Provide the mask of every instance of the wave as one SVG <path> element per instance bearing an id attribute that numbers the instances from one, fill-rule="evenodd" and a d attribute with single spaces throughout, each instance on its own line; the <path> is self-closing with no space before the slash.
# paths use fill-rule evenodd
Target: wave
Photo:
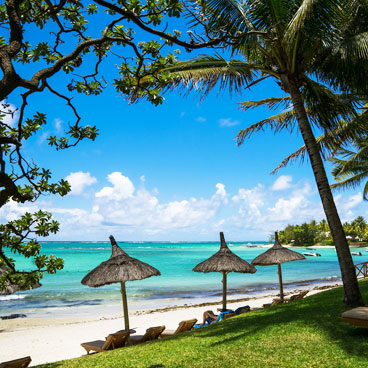
<path id="1" fill-rule="evenodd" d="M 26 298 L 26 295 L 1 295 L 0 297 L 0 301 L 17 300 Z"/>
<path id="2" fill-rule="evenodd" d="M 138 246 L 137 249 L 191 249 L 195 247 L 172 246 Z"/>
<path id="3" fill-rule="evenodd" d="M 104 250 L 111 249 L 111 247 L 58 247 L 55 249 L 59 249 L 76 250 Z"/>

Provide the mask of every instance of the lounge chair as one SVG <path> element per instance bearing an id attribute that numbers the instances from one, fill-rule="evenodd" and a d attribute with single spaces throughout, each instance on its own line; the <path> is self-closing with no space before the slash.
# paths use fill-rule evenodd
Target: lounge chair
<path id="1" fill-rule="evenodd" d="M 217 319 L 211 323 L 208 323 L 207 320 L 203 326 L 200 322 L 200 324 L 196 324 L 192 327 L 197 328 L 199 328 L 208 326 L 211 324 L 212 326 L 212 324 L 220 322 L 222 320 L 224 320 L 230 318 L 234 316 L 236 316 L 236 314 L 235 312 L 231 310 L 226 310 L 228 311 L 222 312 L 219 314 Z"/>
<path id="2" fill-rule="evenodd" d="M 265 308 L 281 304 L 284 302 L 279 298 L 274 298 L 276 299 L 273 299 L 272 303 L 269 303 L 263 304 L 263 308 Z"/>
<path id="3" fill-rule="evenodd" d="M 293 295 L 290 297 L 285 297 L 283 301 L 279 298 L 274 298 L 272 302 L 272 303 L 263 304 L 263 306 L 264 308 L 272 306 L 277 305 L 284 303 L 290 302 L 304 298 L 304 296 L 310 291 L 308 290 L 304 290 L 297 294 Z"/>
<path id="4" fill-rule="evenodd" d="M 81 345 L 87 352 L 88 355 L 90 351 L 101 352 L 118 348 L 123 347 L 125 346 L 129 337 L 130 333 L 129 331 L 120 331 L 115 333 L 114 333 L 107 336 L 105 341 L 101 340 L 99 340 L 83 343 Z"/>
<path id="5" fill-rule="evenodd" d="M 352 309 L 343 313 L 342 314 L 339 318 L 340 321 L 346 322 L 352 325 L 367 327 L 368 327 L 368 307 L 358 307 L 353 309 Z"/>
<path id="6" fill-rule="evenodd" d="M 250 311 L 250 306 L 246 305 L 248 306 L 243 306 L 236 309 L 235 312 L 236 315 L 242 314 Z"/>
<path id="7" fill-rule="evenodd" d="M 165 326 L 160 326 L 156 327 L 152 327 L 147 329 L 145 334 L 143 335 L 135 335 L 130 338 L 130 343 L 134 345 L 157 339 L 159 338 L 162 333 L 165 329 Z"/>
<path id="8" fill-rule="evenodd" d="M 13 360 L 0 363 L 0 368 L 23 368 L 28 367 L 31 361 L 31 357 L 30 356 L 26 356 L 28 357 L 25 357 Z"/>
<path id="9" fill-rule="evenodd" d="M 304 297 L 309 291 L 310 290 L 305 290 L 295 295 L 293 295 L 289 298 L 286 299 L 287 302 L 289 302 L 297 300 L 304 298 Z"/>
<path id="10" fill-rule="evenodd" d="M 176 330 L 166 330 L 163 332 L 162 332 L 160 336 L 161 338 L 170 336 L 174 335 L 187 331 L 191 330 L 197 321 L 197 319 L 193 319 L 191 320 L 181 321 L 178 326 Z"/>
<path id="11" fill-rule="evenodd" d="M 219 319 L 221 315 L 221 317 L 223 320 L 236 316 L 236 313 L 233 311 L 226 311 L 228 312 L 224 312 L 219 315 Z"/>

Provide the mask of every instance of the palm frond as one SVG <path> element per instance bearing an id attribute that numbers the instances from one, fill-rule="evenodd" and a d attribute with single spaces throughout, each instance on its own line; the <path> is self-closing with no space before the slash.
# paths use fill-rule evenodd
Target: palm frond
<path id="1" fill-rule="evenodd" d="M 328 87 L 309 78 L 306 79 L 302 89 L 306 105 L 309 111 L 313 116 L 313 122 L 322 129 L 333 129 L 337 127 L 342 119 L 349 121 L 357 117 L 357 113 L 356 109 L 360 107 L 359 102 L 359 96 L 352 94 L 336 94 Z"/>
<path id="2" fill-rule="evenodd" d="M 318 27 L 319 31 L 324 34 L 324 38 L 328 38 L 327 33 L 333 33 L 334 24 L 332 23 L 334 19 L 339 19 L 339 14 L 341 10 L 336 5 L 336 0 L 326 0 L 322 1 L 318 0 L 303 0 L 299 7 L 290 21 L 286 30 L 285 31 L 284 40 L 286 44 L 293 45 L 292 41 L 300 31 L 301 32 L 308 36 L 310 26 Z"/>
<path id="3" fill-rule="evenodd" d="M 245 112 L 249 109 L 254 108 L 261 106 L 266 105 L 269 110 L 275 110 L 281 107 L 285 108 L 290 106 L 291 100 L 292 99 L 288 96 L 284 96 L 286 97 L 272 97 L 261 100 L 255 101 L 247 101 L 239 103 L 239 105 L 241 105 L 240 109 Z"/>
<path id="4" fill-rule="evenodd" d="M 263 120 L 257 123 L 253 124 L 247 128 L 239 132 L 236 138 L 237 140 L 237 144 L 239 145 L 243 144 L 245 139 L 251 137 L 255 132 L 263 131 L 267 128 L 269 128 L 275 132 L 273 133 L 277 133 L 282 130 L 287 129 L 291 134 L 295 127 L 296 121 L 296 117 L 294 111 L 288 111 L 273 116 L 269 118 Z"/>
<path id="5" fill-rule="evenodd" d="M 342 146 L 351 144 L 356 140 L 360 139 L 368 133 L 368 125 L 367 116 L 360 115 L 354 120 L 349 122 L 341 121 L 337 128 L 326 132 L 316 138 L 316 140 L 320 148 L 320 152 L 324 160 L 333 155 L 339 150 L 340 152 L 349 151 Z M 271 173 L 274 174 L 280 169 L 285 167 L 288 165 L 297 161 L 303 162 L 306 157 L 306 146 L 304 145 L 284 159 Z"/>
<path id="6" fill-rule="evenodd" d="M 330 187 L 335 190 L 354 189 L 358 187 L 362 182 L 363 181 L 368 178 L 368 172 L 364 172 L 366 173 L 359 174 L 349 178 L 340 182 L 331 184 Z"/>
<path id="7" fill-rule="evenodd" d="M 293 162 L 298 161 L 301 163 L 304 162 L 304 161 L 306 157 L 306 149 L 305 145 L 301 147 L 296 151 L 284 159 L 275 169 L 271 171 L 271 174 L 276 174 L 278 170 L 282 168 L 287 166 L 288 164 Z"/>
<path id="8" fill-rule="evenodd" d="M 367 194 L 368 196 L 368 181 L 367 181 L 363 189 L 363 199 L 366 201 L 368 201 Z"/>
<path id="9" fill-rule="evenodd" d="M 359 59 L 366 60 L 368 59 L 368 32 L 364 32 L 344 39 L 340 44 L 336 45 L 335 52 L 340 54 L 342 58 L 348 61 Z"/>
<path id="10" fill-rule="evenodd" d="M 289 23 L 285 34 L 285 38 L 288 42 L 289 41 L 294 38 L 297 33 L 301 31 L 304 25 L 305 20 L 310 16 L 313 15 L 313 7 L 314 7 L 317 0 L 304 0 L 297 11 L 294 16 Z"/>
<path id="11" fill-rule="evenodd" d="M 242 7 L 240 2 L 236 0 L 208 0 L 206 1 L 199 1 L 200 5 L 204 12 L 209 33 L 212 36 L 220 37 L 226 32 L 234 36 L 240 32 L 244 33 L 256 29 L 247 15 L 244 7 Z"/>
<path id="12" fill-rule="evenodd" d="M 227 89 L 230 92 L 240 92 L 255 84 L 259 81 L 264 80 L 264 76 L 261 75 L 259 65 L 250 64 L 240 60 L 233 60 L 227 61 L 219 54 L 212 56 L 202 56 L 189 61 L 177 62 L 172 66 L 162 70 L 162 74 L 166 76 L 168 82 L 166 88 L 170 90 L 180 88 L 186 92 L 197 91 L 203 98 L 207 96 L 209 92 L 217 86 L 219 91 Z M 271 73 L 273 72 L 263 69 L 263 73 Z"/>

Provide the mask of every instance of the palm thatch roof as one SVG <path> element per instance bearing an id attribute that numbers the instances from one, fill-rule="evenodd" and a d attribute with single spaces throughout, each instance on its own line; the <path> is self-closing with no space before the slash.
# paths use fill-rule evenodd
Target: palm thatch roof
<path id="1" fill-rule="evenodd" d="M 223 232 L 220 232 L 220 237 L 221 243 L 220 250 L 206 260 L 200 263 L 192 269 L 195 272 L 227 272 L 250 273 L 255 273 L 257 269 L 246 261 L 234 254 L 228 247 L 225 241 Z"/>
<path id="2" fill-rule="evenodd" d="M 265 252 L 256 257 L 252 262 L 252 265 L 258 265 L 263 266 L 281 264 L 287 262 L 306 259 L 303 255 L 299 253 L 283 247 L 282 246 L 279 241 L 277 232 L 275 232 L 275 242 L 272 248 L 269 249 Z"/>
<path id="3" fill-rule="evenodd" d="M 112 245 L 112 252 L 111 256 L 108 260 L 103 262 L 98 266 L 87 274 L 82 280 L 81 283 L 92 287 L 98 287 L 114 283 L 121 282 L 140 280 L 153 276 L 157 276 L 161 275 L 160 271 L 150 265 L 135 258 L 131 257 L 118 246 L 113 236 L 110 236 L 110 240 Z"/>
<path id="4" fill-rule="evenodd" d="M 0 295 L 10 295 L 16 292 L 23 290 L 28 290 L 37 288 L 41 286 L 43 286 L 39 283 L 36 283 L 32 285 L 32 287 L 23 288 L 19 285 L 15 284 L 13 284 L 9 281 L 5 281 L 4 286 L 4 288 L 0 289 Z M 7 272 L 11 269 L 6 266 L 1 266 L 0 269 L 0 278 L 3 274 L 3 273 Z"/>

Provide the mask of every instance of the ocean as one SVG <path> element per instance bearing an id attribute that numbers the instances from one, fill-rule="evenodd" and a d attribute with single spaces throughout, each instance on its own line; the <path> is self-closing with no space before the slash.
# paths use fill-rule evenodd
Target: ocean
<path id="1" fill-rule="evenodd" d="M 64 269 L 52 275 L 45 274 L 40 288 L 7 296 L 0 296 L 0 315 L 5 316 L 16 313 L 34 318 L 102 315 L 121 311 L 120 283 L 96 288 L 91 288 L 81 284 L 82 278 L 92 269 L 111 256 L 111 246 L 109 242 L 44 242 L 42 246 L 42 253 L 55 255 L 64 259 L 65 263 Z M 219 249 L 219 242 L 117 242 L 130 255 L 148 263 L 160 270 L 162 275 L 138 281 L 126 282 L 129 310 L 133 310 L 199 303 L 205 301 L 221 301 L 222 286 L 220 273 L 197 273 L 192 271 L 193 267 L 213 254 Z M 315 249 L 322 257 L 309 257 L 305 260 L 286 263 L 282 265 L 284 287 L 285 291 L 327 285 L 333 285 L 341 282 L 341 276 L 335 249 Z M 228 298 L 232 299 L 277 294 L 278 286 L 277 266 L 257 266 L 257 272 L 253 274 L 245 274 L 229 273 L 228 278 Z M 258 255 L 266 250 L 264 242 L 228 242 L 230 249 L 239 256 L 250 262 Z M 353 250 L 362 252 L 362 256 L 353 256 L 354 264 L 368 261 L 368 253 L 365 249 Z M 27 269 L 30 265 L 29 261 L 15 257 L 20 268 Z M 309 251 L 304 248 L 293 248 L 293 250 L 303 253 Z"/>

